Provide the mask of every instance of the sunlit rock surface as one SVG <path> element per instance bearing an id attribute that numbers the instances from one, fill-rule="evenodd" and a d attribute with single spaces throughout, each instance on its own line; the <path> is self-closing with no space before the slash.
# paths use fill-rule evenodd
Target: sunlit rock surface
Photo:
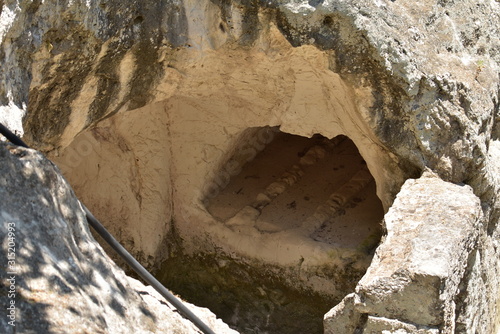
<path id="1" fill-rule="evenodd" d="M 390 233 L 387 214 L 405 181 L 419 178 L 427 168 L 443 182 L 468 185 L 480 202 L 482 222 L 473 229 L 478 241 L 466 251 L 470 270 L 456 270 L 453 279 L 461 282 L 456 290 L 447 290 L 458 311 L 432 328 L 491 333 L 498 327 L 498 251 L 500 131 L 499 90 L 499 1 L 333 1 L 91 1 L 60 1 L 2 1 L 1 18 L 0 117 L 59 165 L 81 199 L 143 264 L 157 271 L 167 262 L 200 263 L 200 283 L 193 277 L 174 273 L 165 279 L 184 288 L 185 292 L 215 307 L 222 305 L 217 294 L 230 280 L 225 272 L 234 264 L 245 278 L 263 277 L 307 296 L 309 292 L 327 300 L 317 309 L 330 308 L 354 291 L 366 270 L 373 272 L 380 264 L 370 262 L 384 227 Z M 259 304 L 245 315 L 233 294 L 225 319 L 242 329 L 278 331 L 270 323 L 283 318 L 283 300 L 269 297 L 276 287 L 263 284 L 262 290 L 244 291 L 272 301 Z M 379 328 L 386 318 L 363 311 L 367 331 Z M 205 277 L 205 273 L 220 275 L 221 287 Z M 391 324 L 405 323 L 409 320 L 394 312 Z M 424 245 L 432 244 L 433 235 L 422 235 Z M 348 139 L 334 148 L 327 140 Z M 186 289 L 189 280 L 199 288 Z M 429 196 L 435 191 L 433 182 L 428 188 Z M 383 237 L 379 255 L 388 239 Z"/>
<path id="2" fill-rule="evenodd" d="M 479 200 L 468 186 L 447 183 L 426 172 L 422 178 L 406 182 L 385 218 L 387 233 L 382 244 L 377 250 L 372 264 L 355 289 L 355 293 L 348 296 L 325 316 L 325 333 L 352 333 L 354 329 L 361 328 L 368 333 L 413 328 L 408 332 L 423 333 L 437 333 L 470 332 L 487 333 L 497 319 L 488 318 L 488 304 L 498 299 L 498 295 L 486 293 L 488 283 L 499 286 L 498 277 L 479 278 L 474 272 L 481 266 L 488 268 L 491 260 L 483 259 L 476 248 L 481 239 L 486 239 L 480 226 L 484 223 Z M 485 244 L 486 252 L 494 251 L 491 245 Z"/>

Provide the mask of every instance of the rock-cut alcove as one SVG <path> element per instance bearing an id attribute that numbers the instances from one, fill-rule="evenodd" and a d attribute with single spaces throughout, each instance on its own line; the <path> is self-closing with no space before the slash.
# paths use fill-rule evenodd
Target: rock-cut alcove
<path id="1" fill-rule="evenodd" d="M 249 329 L 277 333 L 321 333 L 321 320 L 325 311 L 351 291 L 367 269 L 382 234 L 383 206 L 376 193 L 376 183 L 354 142 L 346 136 L 338 135 L 331 139 L 318 134 L 307 137 L 281 132 L 278 127 L 252 127 L 242 131 L 222 160 L 212 178 L 208 178 L 204 187 L 201 210 L 207 213 L 222 239 L 217 252 L 207 252 L 202 255 L 174 255 L 164 263 L 160 276 L 166 284 L 188 298 L 210 308 L 230 324 L 246 333 Z M 232 252 L 227 250 L 227 241 L 237 243 Z"/>
<path id="2" fill-rule="evenodd" d="M 0 114 L 23 114 L 24 140 L 56 161 L 78 196 L 139 261 L 163 278 L 166 286 L 199 305 L 207 305 L 244 332 L 320 333 L 322 315 L 354 288 L 333 313 L 330 324 L 358 312 L 351 331 L 397 330 L 391 323 L 402 320 L 401 330 L 414 324 L 452 332 L 461 327 L 484 333 L 496 332 L 499 304 L 489 296 L 498 296 L 498 232 L 498 170 L 499 42 L 497 1 L 281 1 L 202 0 L 166 1 L 60 1 L 3 1 L 0 11 Z M 450 248 L 441 260 L 450 265 L 448 273 L 435 272 L 434 245 L 462 247 L 462 256 Z M 417 177 L 427 169 L 444 181 L 470 185 L 475 195 L 467 194 L 466 187 L 446 187 L 430 177 L 413 187 L 407 179 Z M 386 235 L 371 264 L 371 253 L 378 239 L 376 228 L 383 206 Z M 445 207 L 455 214 L 462 203 L 475 203 L 468 214 L 453 219 Z M 429 261 L 422 269 L 431 269 L 430 276 L 414 271 L 426 249 Z M 297 319 L 318 319 L 318 325 L 294 327 Z M 436 230 L 428 226 L 440 225 L 444 242 L 436 243 Z M 469 228 L 462 234 L 456 227 L 463 217 Z M 399 198 L 399 209 L 394 201 L 405 181 L 408 188 Z M 422 304 L 420 297 L 431 294 L 435 297 Z M 384 330 L 374 330 L 374 325 L 385 321 Z M 339 155 L 350 164 L 332 162 Z M 409 283 L 406 295 L 400 288 L 401 283 Z M 419 278 L 437 283 L 423 286 Z M 419 311 L 430 312 L 427 322 Z M 484 220 L 474 211 L 480 206 Z M 446 317 L 440 317 L 446 300 Z"/>
<path id="3" fill-rule="evenodd" d="M 366 120 L 373 100 L 370 86 L 355 88 L 329 69 L 327 55 L 311 45 L 292 49 L 284 40 L 277 40 L 290 50 L 280 59 L 269 58 L 259 51 L 230 51 L 223 62 L 218 52 L 200 58 L 186 52 L 196 66 L 185 69 L 194 72 L 184 78 L 170 97 L 130 111 L 124 110 L 113 114 L 73 136 L 74 128 L 68 125 L 65 138 L 71 138 L 52 155 L 85 203 L 143 264 L 156 271 L 167 287 L 200 306 L 208 306 L 226 321 L 241 329 L 253 322 L 258 329 L 299 334 L 312 325 L 311 333 L 321 333 L 323 315 L 353 289 L 368 267 L 380 237 L 380 225 L 384 210 L 389 206 L 402 177 L 396 160 L 377 139 Z M 304 314 L 300 323 L 292 320 L 296 313 Z"/>
<path id="4" fill-rule="evenodd" d="M 241 329 L 253 322 L 258 330 L 287 328 L 288 333 L 300 333 L 310 326 L 314 327 L 311 333 L 321 333 L 321 317 L 354 288 L 368 267 L 381 235 L 381 221 L 387 201 L 389 158 L 382 148 L 359 130 L 361 122 L 353 117 L 358 112 L 340 78 L 333 76 L 340 86 L 335 93 L 349 109 L 321 107 L 312 113 L 295 105 L 290 107 L 306 122 L 298 122 L 285 112 L 279 125 L 260 125 L 252 113 L 259 109 L 252 100 L 238 102 L 249 109 L 234 118 L 232 106 L 236 97 L 231 95 L 190 98 L 181 95 L 129 112 L 117 113 L 76 136 L 68 146 L 54 157 L 85 202 L 143 263 L 156 270 L 166 286 L 198 305 L 207 306 L 226 321 Z M 301 322 L 293 322 L 290 316 L 302 313 Z"/>
<path id="5" fill-rule="evenodd" d="M 227 164 L 232 164 L 234 175 L 229 178 L 212 181 L 223 181 L 221 189 L 214 186 L 205 198 L 206 209 L 214 218 L 230 226 L 235 225 L 252 224 L 261 232 L 273 233 L 285 231 L 295 231 L 316 240 L 338 246 L 357 248 L 371 236 L 379 234 L 384 211 L 381 203 L 376 194 L 375 182 L 354 143 L 348 137 L 341 135 L 331 139 L 318 135 L 308 138 L 276 131 L 267 130 L 266 145 L 252 145 L 255 141 L 240 145 Z M 255 136 L 266 131 L 266 128 L 248 131 Z M 248 134 L 242 135 L 247 141 Z"/>

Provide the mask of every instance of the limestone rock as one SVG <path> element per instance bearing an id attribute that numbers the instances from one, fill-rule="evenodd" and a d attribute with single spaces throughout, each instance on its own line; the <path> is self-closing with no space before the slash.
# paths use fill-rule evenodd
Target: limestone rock
<path id="1" fill-rule="evenodd" d="M 266 2 L 174 1 L 125 2 L 61 1 L 57 2 L 3 1 L 1 41 L 2 55 L 0 102 L 6 110 L 34 110 L 25 115 L 26 139 L 55 158 L 80 195 L 137 256 L 152 265 L 166 256 L 161 246 L 169 230 L 160 225 L 172 218 L 182 224 L 183 216 L 202 216 L 202 212 L 193 208 L 204 194 L 218 168 L 236 146 L 243 131 L 251 127 L 279 126 L 282 131 L 308 136 L 318 132 L 330 138 L 340 134 L 348 135 L 357 145 L 377 183 L 377 192 L 385 208 L 389 207 L 405 179 L 417 176 L 427 166 L 446 180 L 456 182 L 471 181 L 480 193 L 492 192 L 486 174 L 474 172 L 483 168 L 491 139 L 499 139 L 498 83 L 499 39 L 498 25 L 490 24 L 499 20 L 498 2 L 464 1 L 423 1 L 417 6 L 411 1 L 270 1 Z M 119 185 L 107 175 L 97 173 L 119 165 L 124 179 L 130 180 L 130 186 Z M 146 142 L 158 159 L 148 168 L 150 161 L 142 159 Z M 98 131 L 111 133 L 93 140 L 89 128 L 98 124 Z M 132 228 L 135 222 L 147 227 L 141 233 Z M 123 210 L 107 211 L 123 200 Z M 111 198 L 103 189 L 118 189 Z M 179 212 L 172 212 L 173 202 L 178 203 Z M 91 193 L 104 193 L 104 197 L 93 197 Z M 103 159 L 99 169 L 95 159 Z M 160 209 L 159 202 L 169 202 Z"/>
<path id="2" fill-rule="evenodd" d="M 215 263 L 229 258 L 238 264 L 257 263 L 268 269 L 259 274 L 285 280 L 295 289 L 310 289 L 331 297 L 350 295 L 366 269 L 371 266 L 355 293 L 367 300 L 349 300 L 369 329 L 386 327 L 395 331 L 423 330 L 425 326 L 467 333 L 492 333 L 499 327 L 500 227 L 500 148 L 500 2 L 481 0 L 445 1 L 373 0 L 272 0 L 266 1 L 216 0 L 128 1 L 72 0 L 46 1 L 4 0 L 0 4 L 0 117 L 8 120 L 35 147 L 46 153 L 60 168 L 85 203 L 141 262 L 154 269 L 174 254 L 177 240 L 186 256 L 212 256 Z M 333 156 L 305 156 L 309 142 L 291 154 L 286 143 L 271 153 L 266 151 L 280 134 L 301 136 L 312 140 L 319 134 L 329 140 L 347 137 L 354 143 L 328 172 L 311 171 Z M 337 206 L 336 192 L 344 183 L 347 190 L 354 183 L 344 159 L 369 170 L 366 187 Z M 405 181 L 419 177 L 428 169 L 439 178 L 418 180 L 413 186 L 423 197 L 411 199 L 404 192 L 393 204 Z M 224 220 L 209 211 L 210 201 L 227 195 L 233 215 Z M 384 223 L 397 225 L 393 215 L 404 217 L 396 222 L 409 231 L 386 227 L 389 234 L 383 240 L 374 262 L 369 265 L 380 236 L 380 217 L 389 211 Z M 300 193 L 300 185 L 312 175 L 325 175 L 312 194 Z M 247 205 L 246 197 L 258 202 L 252 215 L 240 215 L 230 225 L 225 222 Z M 252 221 L 265 206 L 283 210 L 265 219 Z M 449 206 L 461 196 L 471 200 L 462 206 L 476 210 L 469 212 Z M 266 154 L 275 156 L 272 174 L 260 160 Z M 313 195 L 333 196 L 323 211 Z M 411 230 L 409 226 L 428 223 L 438 230 Z M 345 248 L 341 237 L 365 239 Z M 407 301 L 417 295 L 426 302 L 411 308 Z M 238 178 L 247 178 L 250 187 L 233 188 Z M 403 252 L 391 252 L 383 262 L 381 256 L 392 244 Z M 449 212 L 440 212 L 432 200 L 435 195 Z M 356 207 L 368 214 L 353 217 L 347 209 Z M 331 173 L 346 182 L 332 184 L 326 182 Z M 263 173 L 240 174 L 249 165 Z M 393 311 L 389 305 L 393 298 L 404 305 Z M 438 236 L 456 244 L 434 245 Z M 424 212 L 435 212 L 431 220 L 422 222 Z M 336 315 L 352 314 L 336 308 Z M 425 189 L 418 188 L 419 182 L 429 183 Z M 443 226 L 454 224 L 447 235 Z M 371 274 L 381 271 L 379 282 Z M 407 251 L 414 257 L 398 258 Z M 441 191 L 451 197 L 444 201 Z"/>
<path id="3" fill-rule="evenodd" d="M 356 331 L 362 323 L 361 314 L 355 310 L 355 300 L 356 296 L 353 292 L 345 297 L 340 303 L 333 308 L 326 314 L 325 313 L 324 322 L 325 334 L 344 333 L 355 333 Z"/>
<path id="4" fill-rule="evenodd" d="M 363 333 L 379 332 L 383 330 L 396 330 L 398 326 L 388 325 L 395 320 L 428 329 L 409 329 L 402 325 L 401 330 L 406 330 L 410 333 L 453 333 L 457 328 L 455 316 L 461 312 L 461 295 L 465 292 L 463 284 L 468 281 L 472 264 L 475 260 L 481 227 L 484 222 L 479 199 L 472 192 L 470 187 L 447 183 L 427 172 L 423 177 L 417 180 L 408 180 L 402 188 L 389 212 L 384 216 L 387 234 L 377 250 L 371 266 L 356 287 L 355 294 L 347 296 L 342 303 L 325 316 L 325 331 L 329 333 L 353 333 L 349 330 L 339 330 L 342 326 L 346 328 L 365 328 Z M 469 319 L 482 324 L 474 324 L 474 328 L 482 333 L 487 333 L 496 320 L 485 314 L 485 309 L 477 315 L 468 314 Z M 468 290 L 469 298 L 475 298 L 481 305 L 486 296 L 476 293 L 484 289 L 484 283 L 475 279 L 476 291 Z M 459 329 L 468 332 L 472 327 Z M 369 319 L 364 326 L 362 319 L 366 319 Z"/>
<path id="5" fill-rule="evenodd" d="M 5 333 L 84 333 L 200 333 L 195 326 L 184 318 L 153 289 L 128 276 L 114 264 L 90 234 L 84 213 L 73 192 L 54 165 L 39 153 L 33 150 L 14 147 L 1 143 L 0 149 L 0 233 L 4 266 L 1 274 L 2 290 L 0 299 L 3 311 L 0 320 L 0 332 Z M 217 333 L 236 333 L 207 310 L 190 305 L 188 306 Z"/>

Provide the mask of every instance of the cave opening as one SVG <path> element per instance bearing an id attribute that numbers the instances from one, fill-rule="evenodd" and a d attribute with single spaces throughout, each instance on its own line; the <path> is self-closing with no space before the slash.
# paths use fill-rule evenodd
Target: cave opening
<path id="1" fill-rule="evenodd" d="M 276 128 L 265 127 L 248 129 L 241 134 L 233 147 L 217 168 L 222 171 L 213 178 L 203 201 L 205 210 L 217 221 L 235 234 L 227 234 L 225 240 L 237 240 L 239 249 L 245 256 L 223 251 L 223 244 L 216 253 L 172 256 L 163 265 L 159 276 L 164 283 L 189 301 L 208 308 L 241 333 L 323 333 L 322 316 L 354 289 L 368 267 L 382 235 L 383 206 L 376 194 L 376 184 L 364 160 L 353 141 L 346 136 L 340 135 L 330 139 L 316 133 L 310 138 L 283 132 Z M 263 253 L 273 260 L 263 259 Z"/>
<path id="2" fill-rule="evenodd" d="M 222 189 L 213 196 L 207 196 L 205 203 L 207 211 L 216 219 L 230 226 L 239 223 L 243 212 L 253 211 L 254 215 L 246 216 L 258 231 L 265 233 L 273 233 L 285 231 L 293 231 L 304 234 L 316 241 L 335 245 L 341 247 L 356 247 L 374 233 L 380 233 L 381 223 L 384 213 L 383 206 L 376 194 L 376 184 L 364 160 L 353 141 L 341 134 L 331 140 L 317 133 L 310 138 L 267 129 L 267 134 L 262 141 L 238 146 L 230 161 L 241 163 L 241 168 L 235 168 L 236 172 Z M 256 149 L 255 154 L 249 154 L 248 146 Z M 243 137 L 248 141 L 248 136 Z M 267 144 L 259 146 L 263 142 Z"/>
<path id="3" fill-rule="evenodd" d="M 78 137 L 73 144 L 76 149 L 84 143 L 90 143 L 94 148 L 79 165 L 68 170 L 75 180 L 96 180 L 91 187 L 86 183 L 77 188 L 83 193 L 95 196 L 93 210 L 118 221 L 113 226 L 122 234 L 124 217 L 122 212 L 109 210 L 126 208 L 125 215 L 136 210 L 151 213 L 171 200 L 176 202 L 174 214 L 158 212 L 158 225 L 131 229 L 134 233 L 131 237 L 120 235 L 131 246 L 134 240 L 145 240 L 148 246 L 167 220 L 169 224 L 161 250 L 168 254 L 156 265 L 155 276 L 169 289 L 195 305 L 208 308 L 225 322 L 242 333 L 305 333 L 318 334 L 323 332 L 323 316 L 355 288 L 369 266 L 382 234 L 381 222 L 385 211 L 376 193 L 377 185 L 355 143 L 349 137 L 341 135 L 329 138 L 317 133 L 309 138 L 284 132 L 277 127 L 252 127 L 227 134 L 227 146 L 201 139 L 198 146 L 192 148 L 194 155 L 202 156 L 206 147 L 219 147 L 217 159 L 208 156 L 206 165 L 195 166 L 192 160 L 186 160 L 185 146 L 179 146 L 175 169 L 167 169 L 171 156 L 145 151 L 143 146 L 132 147 L 135 141 L 128 142 L 129 149 L 121 150 L 122 136 L 113 135 L 113 128 L 105 120 L 99 127 Z M 158 180 L 175 179 L 173 197 L 169 197 L 171 188 Z M 157 174 L 139 173 L 140 169 L 148 170 L 152 166 L 163 166 Z M 125 129 L 130 132 L 138 119 L 127 118 Z M 133 161 L 138 170 L 120 164 L 116 161 Z M 114 191 L 116 202 L 107 202 L 110 188 Z M 141 182 L 123 182 L 124 179 L 137 180 L 139 174 L 144 177 Z M 184 174 L 171 174 L 173 170 L 181 170 Z M 147 216 L 144 222 L 156 221 Z M 122 203 L 122 198 L 128 199 L 127 206 Z M 134 117 L 146 118 L 137 112 Z M 69 155 L 58 158 L 64 162 Z"/>

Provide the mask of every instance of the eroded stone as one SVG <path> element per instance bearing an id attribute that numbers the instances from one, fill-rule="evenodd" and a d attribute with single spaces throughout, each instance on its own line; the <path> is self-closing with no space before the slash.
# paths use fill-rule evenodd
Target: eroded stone
<path id="1" fill-rule="evenodd" d="M 455 327 L 456 301 L 460 293 L 460 285 L 466 274 L 469 258 L 475 251 L 483 218 L 479 199 L 473 193 L 470 187 L 463 185 L 456 185 L 445 182 L 430 173 L 426 173 L 419 180 L 408 180 L 402 188 L 391 208 L 384 218 L 387 234 L 378 248 L 370 268 L 357 285 L 355 295 L 349 295 L 347 300 L 332 310 L 325 322 L 325 326 L 335 328 L 339 326 L 360 326 L 360 318 L 364 316 L 374 316 L 395 319 L 412 324 L 436 328 L 445 332 L 453 331 Z M 378 327 L 368 322 L 366 332 L 370 333 Z M 401 328 L 412 333 L 418 333 L 417 329 L 412 330 Z M 346 318 L 352 312 L 358 315 Z M 348 324 L 342 325 L 346 320 Z"/>

